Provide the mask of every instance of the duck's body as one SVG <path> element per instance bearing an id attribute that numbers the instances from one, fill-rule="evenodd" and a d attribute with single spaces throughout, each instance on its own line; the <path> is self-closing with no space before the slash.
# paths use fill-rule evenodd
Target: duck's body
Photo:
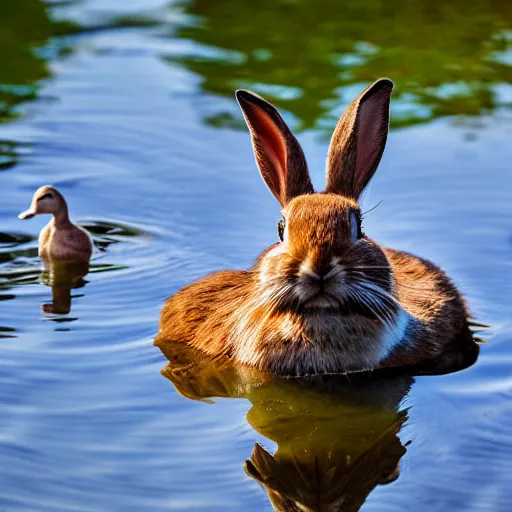
<path id="1" fill-rule="evenodd" d="M 39 250 L 39 256 L 44 260 L 51 259 L 81 261 L 89 260 L 92 253 L 92 243 L 89 234 L 82 228 L 72 224 L 71 222 L 63 226 L 58 226 L 53 217 L 48 224 L 41 230 L 38 240 Z"/>
<path id="2" fill-rule="evenodd" d="M 41 231 L 38 239 L 39 255 L 44 261 L 53 260 L 88 261 L 92 254 L 93 245 L 89 234 L 82 228 L 75 225 L 70 221 L 66 202 L 62 194 L 52 187 L 44 186 L 36 191 L 30 208 L 19 215 L 19 219 L 27 219 L 39 214 L 47 213 L 53 215 L 52 219 Z"/>

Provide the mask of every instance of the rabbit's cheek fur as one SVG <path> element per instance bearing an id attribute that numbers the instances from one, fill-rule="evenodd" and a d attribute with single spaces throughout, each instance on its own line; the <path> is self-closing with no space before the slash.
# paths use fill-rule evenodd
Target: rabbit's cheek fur
<path id="1" fill-rule="evenodd" d="M 284 243 L 278 244 L 265 254 L 262 258 L 259 265 L 259 282 L 264 286 L 275 284 L 275 279 L 279 274 L 279 268 L 282 261 L 282 257 L 286 254 L 286 248 Z"/>

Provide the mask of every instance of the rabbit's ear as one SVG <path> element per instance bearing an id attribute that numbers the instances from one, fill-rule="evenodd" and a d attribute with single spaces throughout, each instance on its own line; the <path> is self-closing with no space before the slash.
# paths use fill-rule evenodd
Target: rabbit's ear
<path id="1" fill-rule="evenodd" d="M 299 195 L 313 193 L 313 189 L 302 148 L 274 106 L 256 94 L 243 90 L 237 90 L 236 96 L 251 134 L 254 153 L 258 167 L 267 186 L 273 194 L 283 206 L 294 197 Z"/>
<path id="2" fill-rule="evenodd" d="M 331 192 L 357 199 L 374 174 L 382 156 L 385 147 L 389 126 L 389 118 L 390 100 L 393 87 L 393 82 L 388 79 L 380 79 L 365 89 L 347 108 L 338 122 L 333 134 L 330 144 L 327 161 L 327 181 L 326 192 Z"/>

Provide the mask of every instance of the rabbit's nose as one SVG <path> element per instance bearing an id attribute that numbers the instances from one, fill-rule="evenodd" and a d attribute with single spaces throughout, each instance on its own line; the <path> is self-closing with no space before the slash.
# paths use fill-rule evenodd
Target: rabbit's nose
<path id="1" fill-rule="evenodd" d="M 316 264 L 314 269 L 318 280 L 322 282 L 327 282 L 334 274 L 335 270 L 335 266 L 329 261 L 321 261 Z"/>
<path id="2" fill-rule="evenodd" d="M 338 266 L 332 262 L 327 260 L 310 258 L 302 263 L 299 270 L 299 275 L 320 283 L 323 284 L 328 282 L 338 271 Z"/>
<path id="3" fill-rule="evenodd" d="M 319 274 L 322 281 L 326 282 L 333 278 L 337 273 L 338 272 L 338 268 L 336 266 L 330 265 L 324 269 L 322 273 Z"/>

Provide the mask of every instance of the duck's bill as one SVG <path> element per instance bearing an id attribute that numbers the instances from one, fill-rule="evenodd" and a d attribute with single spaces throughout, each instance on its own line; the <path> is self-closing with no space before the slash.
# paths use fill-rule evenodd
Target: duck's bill
<path id="1" fill-rule="evenodd" d="M 23 212 L 18 215 L 18 218 L 23 220 L 28 219 L 29 219 L 35 216 L 35 212 L 34 212 L 30 209 L 27 210 Z"/>

